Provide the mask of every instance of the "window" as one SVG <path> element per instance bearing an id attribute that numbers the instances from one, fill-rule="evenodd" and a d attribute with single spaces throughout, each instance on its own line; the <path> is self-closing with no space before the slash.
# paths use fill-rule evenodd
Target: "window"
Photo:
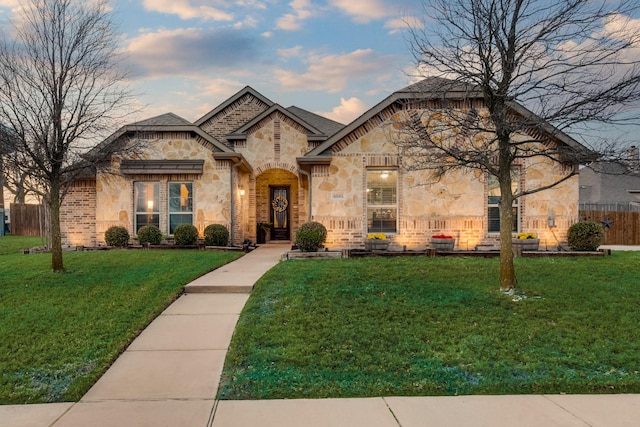
<path id="1" fill-rule="evenodd" d="M 181 224 L 193 224 L 193 198 L 192 183 L 169 183 L 169 234 L 174 234 L 175 227 Z"/>
<path id="2" fill-rule="evenodd" d="M 393 170 L 371 169 L 367 171 L 367 225 L 369 233 L 379 232 L 386 233 L 397 233 L 397 180 L 398 172 Z"/>
<path id="3" fill-rule="evenodd" d="M 146 225 L 154 225 L 159 227 L 160 218 L 159 211 L 159 182 L 136 182 L 134 186 L 135 214 L 135 229 L 137 233 L 140 228 Z"/>
<path id="4" fill-rule="evenodd" d="M 488 174 L 488 232 L 492 233 L 496 233 L 500 231 L 500 214 L 499 210 L 500 196 L 500 187 L 497 179 L 494 175 Z M 519 198 L 514 200 L 513 211 L 513 215 L 514 219 L 513 224 L 513 232 L 517 232 L 519 223 Z M 517 192 L 519 188 L 520 172 L 520 168 L 513 168 L 511 173 L 512 177 L 512 191 Z"/>

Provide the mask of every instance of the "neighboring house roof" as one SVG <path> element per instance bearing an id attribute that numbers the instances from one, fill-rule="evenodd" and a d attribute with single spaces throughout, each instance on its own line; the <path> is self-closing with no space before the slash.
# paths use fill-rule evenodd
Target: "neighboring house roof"
<path id="1" fill-rule="evenodd" d="M 580 203 L 599 204 L 612 204 L 616 203 L 623 204 L 633 202 L 640 202 L 640 170 L 631 168 L 626 165 L 619 162 L 595 162 L 581 169 L 579 177 L 579 184 L 580 188 L 579 195 Z"/>
<path id="2" fill-rule="evenodd" d="M 393 93 L 332 136 L 326 141 L 307 154 L 308 157 L 317 157 L 330 156 L 332 151 L 345 147 L 340 142 L 363 127 L 371 127 L 375 123 L 381 123 L 392 114 L 400 110 L 404 101 L 413 100 L 462 99 L 483 99 L 483 94 L 477 86 L 458 81 L 434 77 L 429 77 Z M 516 113 L 524 117 L 532 123 L 532 127 L 543 134 L 564 144 L 574 150 L 590 154 L 589 150 L 577 141 L 537 116 L 532 112 L 519 104 L 511 101 L 508 106 Z"/>

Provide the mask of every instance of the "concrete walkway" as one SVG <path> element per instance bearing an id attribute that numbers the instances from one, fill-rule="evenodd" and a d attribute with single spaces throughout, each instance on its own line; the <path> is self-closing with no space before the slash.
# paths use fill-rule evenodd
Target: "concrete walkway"
<path id="1" fill-rule="evenodd" d="M 379 427 L 472 426 L 620 427 L 640 425 L 640 395 L 584 395 L 482 396 L 439 397 L 388 397 L 353 399 L 285 400 L 253 401 L 214 401 L 227 349 L 239 315 L 256 280 L 277 263 L 288 246 L 264 245 L 240 259 L 198 279 L 186 287 L 187 292 L 151 323 L 86 395 L 77 403 L 0 406 L 0 427 L 231 427 L 356 426 Z"/>

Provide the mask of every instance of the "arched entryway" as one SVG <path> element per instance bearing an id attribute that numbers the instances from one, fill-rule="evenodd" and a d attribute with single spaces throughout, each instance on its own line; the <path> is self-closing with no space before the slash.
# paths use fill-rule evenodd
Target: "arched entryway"
<path id="1" fill-rule="evenodd" d="M 298 226 L 299 210 L 299 183 L 298 176 L 286 169 L 268 169 L 256 178 L 256 209 L 257 231 L 259 230 L 259 224 L 271 223 L 268 239 L 275 241 L 291 241 Z"/>

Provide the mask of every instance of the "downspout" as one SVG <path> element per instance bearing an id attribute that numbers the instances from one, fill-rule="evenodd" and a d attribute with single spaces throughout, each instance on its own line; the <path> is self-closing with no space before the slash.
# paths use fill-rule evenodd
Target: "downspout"
<path id="1" fill-rule="evenodd" d="M 309 183 L 308 188 L 308 213 L 307 222 L 311 222 L 312 218 L 312 177 L 311 173 L 308 172 L 301 168 L 299 168 L 300 173 L 306 176 L 307 176 L 308 182 Z"/>

